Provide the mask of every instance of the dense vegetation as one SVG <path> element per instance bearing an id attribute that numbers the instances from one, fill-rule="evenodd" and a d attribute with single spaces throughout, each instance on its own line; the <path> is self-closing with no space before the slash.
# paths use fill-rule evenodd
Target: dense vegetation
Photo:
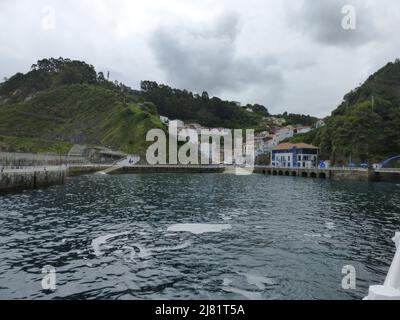
<path id="1" fill-rule="evenodd" d="M 296 125 L 300 124 L 306 126 L 313 126 L 318 120 L 318 118 L 309 115 L 297 114 L 289 113 L 285 112 L 281 115 L 276 116 L 285 119 L 287 125 Z"/>
<path id="2" fill-rule="evenodd" d="M 159 115 L 188 122 L 195 122 L 207 127 L 252 128 L 259 132 L 274 126 L 267 108 L 259 104 L 240 106 L 237 102 L 221 100 L 217 97 L 210 97 L 206 91 L 200 95 L 184 90 L 175 89 L 149 81 L 142 81 L 140 91 L 136 91 L 120 83 L 108 81 L 102 72 L 97 73 L 94 67 L 84 62 L 61 58 L 57 59 L 52 58 L 38 61 L 26 74 L 18 73 L 0 84 L 0 150 L 23 152 L 50 152 L 65 153 L 74 143 L 105 146 L 131 153 L 144 153 L 148 144 L 144 141 L 147 131 L 153 128 L 165 128 L 159 119 Z M 288 114 L 281 115 L 290 124 L 312 124 L 316 119 L 309 116 Z"/>
<path id="3" fill-rule="evenodd" d="M 326 158 L 330 158 L 335 164 L 346 163 L 350 161 L 361 163 L 366 162 L 371 163 L 381 161 L 391 156 L 400 154 L 400 63 L 397 59 L 396 63 L 390 63 L 368 78 L 364 84 L 347 94 L 339 107 L 332 112 L 332 116 L 327 121 L 327 125 L 306 135 L 294 137 L 292 141 L 302 141 L 317 144 L 321 149 L 322 155 Z"/>
<path id="4" fill-rule="evenodd" d="M 148 130 L 155 128 L 163 128 L 154 105 L 150 103 L 140 103 L 140 98 L 135 95 L 134 91 L 120 84 L 107 81 L 101 73 L 97 74 L 93 67 L 83 62 L 61 59 L 45 59 L 32 66 L 32 70 L 25 75 L 19 73 L 0 85 L 0 133 L 3 137 L 1 148 L 13 151 L 18 151 L 30 148 L 30 151 L 43 151 L 43 146 L 48 145 L 51 151 L 51 143 L 43 144 L 43 140 L 52 141 L 54 146 L 59 142 L 71 143 L 62 145 L 64 149 L 72 143 L 102 145 L 128 152 L 136 152 L 143 153 L 146 147 L 145 136 Z"/>
<path id="5" fill-rule="evenodd" d="M 240 107 L 237 102 L 220 100 L 217 96 L 210 98 L 207 92 L 203 92 L 201 95 L 190 92 L 186 90 L 173 89 L 166 85 L 160 85 L 155 82 L 149 81 L 142 81 L 141 86 L 144 99 L 154 103 L 157 107 L 159 114 L 167 117 L 171 119 L 178 119 L 190 122 L 195 122 L 207 127 L 245 128 L 260 128 L 264 126 L 263 117 L 269 116 L 268 110 L 264 106 L 258 105 L 248 105 L 245 107 Z M 250 108 L 253 112 L 246 111 Z"/>

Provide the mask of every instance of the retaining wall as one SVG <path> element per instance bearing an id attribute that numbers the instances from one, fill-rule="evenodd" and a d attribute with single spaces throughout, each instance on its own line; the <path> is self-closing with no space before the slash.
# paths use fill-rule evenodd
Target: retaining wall
<path id="1" fill-rule="evenodd" d="M 28 171 L 30 172 L 22 171 L 6 172 L 0 173 L 0 192 L 4 192 L 15 191 L 26 189 L 33 189 L 51 186 L 51 185 L 62 184 L 64 183 L 67 175 L 67 170 L 62 170 L 46 171 L 40 170 L 42 171 Z"/>

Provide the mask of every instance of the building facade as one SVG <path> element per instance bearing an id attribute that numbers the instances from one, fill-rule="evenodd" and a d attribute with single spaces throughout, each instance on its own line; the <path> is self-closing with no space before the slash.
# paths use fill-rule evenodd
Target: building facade
<path id="1" fill-rule="evenodd" d="M 309 132 L 313 130 L 312 129 L 310 126 L 298 126 L 294 129 L 294 133 L 295 135 L 298 134 L 304 134 Z"/>
<path id="2" fill-rule="evenodd" d="M 290 143 L 282 143 L 272 149 L 271 156 L 271 165 L 275 167 L 296 168 L 312 168 L 317 166 L 318 158 L 318 148 L 312 145 L 303 143 L 294 144 Z"/>
<path id="3" fill-rule="evenodd" d="M 315 128 L 320 128 L 324 126 L 325 126 L 325 121 L 323 119 L 319 119 L 315 124 Z"/>

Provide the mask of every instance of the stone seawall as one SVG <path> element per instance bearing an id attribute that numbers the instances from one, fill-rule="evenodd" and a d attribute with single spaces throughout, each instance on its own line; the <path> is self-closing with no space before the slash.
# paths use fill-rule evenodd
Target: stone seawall
<path id="1" fill-rule="evenodd" d="M 320 178 L 334 180 L 364 181 L 375 181 L 374 177 L 371 172 L 367 170 L 329 169 L 324 169 L 292 168 L 282 168 L 260 167 L 256 167 L 254 171 L 256 173 L 278 176 L 290 176 L 295 177 L 316 178 Z"/>
<path id="2" fill-rule="evenodd" d="M 111 173 L 114 174 L 129 174 L 152 173 L 223 173 L 225 168 L 221 167 L 195 167 L 187 166 L 189 167 L 180 166 L 182 167 L 176 166 L 178 167 L 168 166 L 139 166 L 135 167 L 123 167 L 116 170 Z"/>
<path id="3" fill-rule="evenodd" d="M 33 171 L 20 171 L 6 172 L 0 173 L 0 192 L 6 192 L 17 191 L 27 189 L 35 189 L 64 183 L 67 175 L 67 170 L 52 170 L 46 171 L 42 170 L 38 171 L 31 170 Z"/>
<path id="4" fill-rule="evenodd" d="M 391 182 L 400 182 L 400 171 L 398 172 L 386 172 L 380 171 L 382 172 L 375 172 L 374 175 L 374 181 Z"/>
<path id="5" fill-rule="evenodd" d="M 330 172 L 330 179 L 335 180 L 359 181 L 373 181 L 373 178 L 371 174 L 368 170 L 363 171 L 351 170 L 334 170 Z"/>
<path id="6" fill-rule="evenodd" d="M 0 166 L 51 166 L 67 164 L 82 164 L 86 163 L 86 159 L 83 157 L 69 157 L 66 155 L 58 155 L 53 153 L 44 154 L 22 153 L 0 152 Z"/>
<path id="7" fill-rule="evenodd" d="M 89 166 L 91 165 L 84 165 L 82 166 L 70 166 L 68 169 L 68 176 L 75 176 L 91 174 L 104 170 L 110 167 L 110 165 L 106 166 L 96 165 Z"/>
<path id="8" fill-rule="evenodd" d="M 291 168 L 280 168 L 257 166 L 254 171 L 254 173 L 277 176 L 290 176 L 297 177 L 316 178 L 320 178 L 340 181 L 341 180 L 368 182 L 395 182 L 400 181 L 400 170 L 392 169 L 383 170 L 373 171 L 375 170 L 337 168 L 323 169 Z"/>
<path id="9" fill-rule="evenodd" d="M 33 189 L 45 187 L 58 184 L 63 184 L 68 176 L 73 176 L 91 174 L 105 170 L 110 169 L 110 165 L 106 166 L 100 165 L 76 165 L 68 167 L 46 167 L 46 169 L 38 167 L 32 167 L 25 169 L 8 169 L 0 173 L 0 192 L 16 191 L 26 189 Z M 366 181 L 400 181 L 400 171 L 394 172 L 371 171 L 367 170 L 315 169 L 281 168 L 261 167 L 259 166 L 254 169 L 254 173 L 279 176 L 293 176 L 313 178 L 319 178 L 335 180 Z M 108 173 L 113 174 L 128 174 L 167 173 L 218 173 L 229 172 L 231 168 L 227 168 L 223 166 L 135 166 L 131 167 L 117 167 Z"/>

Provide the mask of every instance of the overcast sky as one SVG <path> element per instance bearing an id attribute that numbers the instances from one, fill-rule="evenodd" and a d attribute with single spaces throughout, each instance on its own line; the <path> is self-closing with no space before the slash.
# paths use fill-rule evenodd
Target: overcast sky
<path id="1" fill-rule="evenodd" d="M 139 88 L 141 79 L 151 80 L 198 92 L 206 90 L 212 95 L 245 103 L 258 103 L 267 106 L 271 112 L 278 113 L 285 111 L 326 116 L 340 103 L 345 93 L 356 87 L 370 75 L 388 62 L 400 57 L 400 4 L 398 0 L 217 0 L 161 0 L 157 1 L 109 0 L 0 0 L 0 78 L 8 77 L 17 72 L 27 72 L 32 64 L 39 59 L 47 57 L 60 57 L 83 60 L 95 66 L 98 71 L 111 71 L 111 77 L 135 88 Z M 343 5 L 352 5 L 356 10 L 356 30 L 346 30 L 342 28 Z"/>

